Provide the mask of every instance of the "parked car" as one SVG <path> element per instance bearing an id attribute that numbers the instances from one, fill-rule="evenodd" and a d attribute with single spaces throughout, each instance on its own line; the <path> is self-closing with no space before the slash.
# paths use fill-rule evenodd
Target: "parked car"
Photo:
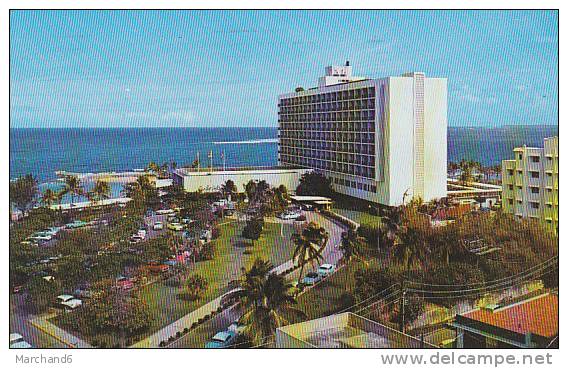
<path id="1" fill-rule="evenodd" d="M 130 290 L 134 287 L 134 283 L 128 278 L 124 276 L 120 276 L 116 278 L 116 284 L 117 288 L 121 289 L 125 291 Z"/>
<path id="2" fill-rule="evenodd" d="M 185 228 L 184 227 L 181 223 L 175 222 L 171 222 L 173 223 L 169 223 L 167 226 L 168 229 L 176 231 L 181 231 Z"/>
<path id="3" fill-rule="evenodd" d="M 302 283 L 305 285 L 313 285 L 322 280 L 322 276 L 315 272 L 310 272 L 303 278 Z"/>
<path id="4" fill-rule="evenodd" d="M 38 233 L 40 232 L 32 234 L 28 239 L 32 241 L 40 242 L 44 242 L 49 241 L 54 237 L 48 234 L 40 233 Z"/>
<path id="5" fill-rule="evenodd" d="M 12 348 L 18 349 L 25 348 L 32 348 L 32 345 L 25 341 L 22 335 L 17 333 L 11 333 L 9 339 L 9 347 Z"/>
<path id="6" fill-rule="evenodd" d="M 93 295 L 93 294 L 90 290 L 86 289 L 76 289 L 73 294 L 74 294 L 75 297 L 79 299 L 91 298 Z"/>
<path id="7" fill-rule="evenodd" d="M 135 244 L 140 242 L 144 240 L 141 236 L 137 235 L 133 235 L 130 239 L 130 243 Z"/>
<path id="8" fill-rule="evenodd" d="M 296 218 L 295 217 L 295 221 L 306 221 L 306 217 L 305 215 L 301 215 Z"/>
<path id="9" fill-rule="evenodd" d="M 59 295 L 56 297 L 58 305 L 59 304 L 61 304 L 70 300 L 74 299 L 74 297 L 73 295 L 65 294 L 61 294 L 63 295 Z"/>
<path id="10" fill-rule="evenodd" d="M 181 219 L 181 223 L 186 224 L 190 224 L 194 222 L 195 221 L 187 217 Z"/>
<path id="11" fill-rule="evenodd" d="M 164 226 L 162 222 L 156 221 L 158 222 L 155 222 L 153 226 L 153 230 L 157 231 L 159 230 L 163 230 L 164 228 Z"/>
<path id="12" fill-rule="evenodd" d="M 246 327 L 246 325 L 240 322 L 238 321 L 240 320 L 235 320 L 232 324 L 228 326 L 227 331 L 236 332 L 234 333 L 239 334 L 243 333 Z"/>
<path id="13" fill-rule="evenodd" d="M 56 227 L 50 227 L 52 228 L 47 228 L 39 232 L 40 233 L 48 235 L 50 235 L 53 237 L 55 237 L 58 233 L 60 230 L 60 228 Z"/>
<path id="14" fill-rule="evenodd" d="M 139 229 L 136 235 L 142 237 L 140 238 L 145 239 L 147 232 L 145 229 Z"/>
<path id="15" fill-rule="evenodd" d="M 212 337 L 211 340 L 206 343 L 205 348 L 226 348 L 233 344 L 237 336 L 236 332 L 228 331 L 222 331 L 224 332 L 219 332 Z"/>
<path id="16" fill-rule="evenodd" d="M 173 214 L 176 212 L 172 209 L 159 209 L 161 210 L 157 210 L 156 213 L 158 215 L 164 215 Z"/>
<path id="17" fill-rule="evenodd" d="M 60 303 L 64 308 L 66 312 L 69 312 L 74 310 L 82 306 L 82 300 L 74 298 L 65 302 Z"/>
<path id="18" fill-rule="evenodd" d="M 160 264 L 156 262 L 152 262 L 148 264 L 147 268 L 150 272 L 155 273 L 164 273 L 169 271 L 169 265 L 164 264 Z"/>
<path id="19" fill-rule="evenodd" d="M 281 219 L 286 220 L 294 220 L 301 216 L 301 213 L 297 212 L 284 212 L 280 214 L 277 216 Z"/>
<path id="20" fill-rule="evenodd" d="M 87 223 L 83 221 L 79 220 L 76 220 L 72 222 L 65 225 L 66 228 L 68 229 L 72 229 L 79 228 L 87 226 Z"/>
<path id="21" fill-rule="evenodd" d="M 324 277 L 326 277 L 331 274 L 335 271 L 335 265 L 331 264 L 322 264 L 318 269 L 317 273 L 321 276 Z"/>
<path id="22" fill-rule="evenodd" d="M 15 294 L 18 294 L 22 292 L 24 288 L 24 286 L 22 285 L 17 285 L 12 288 L 12 292 Z"/>

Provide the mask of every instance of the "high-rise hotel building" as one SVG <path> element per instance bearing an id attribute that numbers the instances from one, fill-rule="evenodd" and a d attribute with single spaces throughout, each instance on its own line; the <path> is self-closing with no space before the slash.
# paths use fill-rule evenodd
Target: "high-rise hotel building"
<path id="1" fill-rule="evenodd" d="M 539 148 L 522 146 L 514 149 L 514 159 L 502 161 L 502 206 L 504 212 L 518 216 L 538 219 L 545 223 L 551 230 L 558 231 L 558 137 L 544 138 L 544 148 Z"/>
<path id="2" fill-rule="evenodd" d="M 313 169 L 322 173 L 331 179 L 335 190 L 341 193 L 384 205 L 393 206 L 401 204 L 404 198 L 419 197 L 426 201 L 447 196 L 447 78 L 427 78 L 424 73 L 414 72 L 398 76 L 373 79 L 352 76 L 351 66 L 347 62 L 345 66 L 331 66 L 326 68 L 326 75 L 320 78 L 318 87 L 279 96 L 279 165 L 298 166 Z"/>

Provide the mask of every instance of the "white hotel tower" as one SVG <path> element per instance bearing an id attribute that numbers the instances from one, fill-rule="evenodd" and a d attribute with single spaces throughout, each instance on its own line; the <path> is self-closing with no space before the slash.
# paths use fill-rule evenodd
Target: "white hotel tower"
<path id="1" fill-rule="evenodd" d="M 396 77 L 373 79 L 352 76 L 349 61 L 345 66 L 331 66 L 326 68 L 326 75 L 320 78 L 318 87 L 294 93 L 279 95 L 279 164 L 285 166 L 296 166 L 314 169 L 331 178 L 335 190 L 341 193 L 388 206 L 400 205 L 406 192 L 406 200 L 419 197 L 426 201 L 447 196 L 447 78 L 426 78 L 424 73 L 415 72 Z"/>

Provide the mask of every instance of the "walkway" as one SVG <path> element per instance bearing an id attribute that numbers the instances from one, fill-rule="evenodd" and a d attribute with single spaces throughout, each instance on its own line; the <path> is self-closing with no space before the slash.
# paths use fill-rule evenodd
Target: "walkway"
<path id="1" fill-rule="evenodd" d="M 221 296 L 211 301 L 151 335 L 129 347 L 134 348 L 152 348 L 159 347 L 160 342 L 166 340 L 171 336 L 175 336 L 176 332 L 181 331 L 185 328 L 188 328 L 199 319 L 209 314 L 220 306 Z M 342 232 L 346 230 L 345 226 L 327 218 L 320 214 L 315 212 L 305 212 L 308 221 L 312 221 L 325 228 L 328 232 L 330 237 L 327 245 L 322 254 L 325 263 L 337 264 L 337 262 L 341 257 L 341 253 L 337 247 L 340 241 Z M 275 271 L 279 273 L 293 266 L 293 261 L 290 260 L 274 268 Z M 270 222 L 282 222 L 289 223 L 290 220 L 271 219 Z"/>
<path id="2" fill-rule="evenodd" d="M 44 314 L 29 319 L 29 323 L 35 327 L 71 348 L 94 348 L 90 344 L 66 331 L 58 327 L 54 324 L 49 321 L 50 318 L 55 317 L 55 314 Z"/>

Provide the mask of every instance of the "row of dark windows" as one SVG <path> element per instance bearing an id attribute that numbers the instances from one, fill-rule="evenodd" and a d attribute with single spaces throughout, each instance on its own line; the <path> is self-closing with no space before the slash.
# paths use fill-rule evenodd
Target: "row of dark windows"
<path id="1" fill-rule="evenodd" d="M 350 153 L 333 152 L 329 151 L 315 150 L 286 147 L 279 147 L 279 153 L 293 156 L 295 155 L 304 156 L 310 158 L 320 159 L 344 163 L 361 165 L 374 167 L 375 163 L 375 155 L 366 155 Z"/>
<path id="2" fill-rule="evenodd" d="M 278 106 L 291 106 L 304 104 L 337 101 L 364 98 L 371 98 L 375 97 L 375 87 L 366 87 L 362 88 L 358 88 L 354 89 L 314 94 L 310 95 L 289 97 L 281 99 Z"/>
<path id="3" fill-rule="evenodd" d="M 305 105 L 285 106 L 280 106 L 279 110 L 279 114 L 295 114 L 299 113 L 322 112 L 334 112 L 352 110 L 366 110 L 375 108 L 375 99 L 360 99 L 358 100 L 343 101 Z"/>
<path id="4" fill-rule="evenodd" d="M 325 132 L 303 131 L 283 131 L 279 133 L 279 138 L 283 139 L 304 140 L 310 140 L 344 142 L 364 143 L 369 144 L 375 142 L 375 133 L 371 132 L 365 133 L 348 132 L 350 133 L 337 132 Z"/>
<path id="5" fill-rule="evenodd" d="M 350 111 L 334 112 L 322 112 L 299 114 L 279 114 L 278 122 L 283 122 L 333 122 L 366 121 L 374 121 L 375 115 L 375 109 L 369 110 Z"/>
<path id="6" fill-rule="evenodd" d="M 374 185 L 363 183 L 347 179 L 338 178 L 334 178 L 333 182 L 335 185 L 339 185 L 370 192 L 375 193 L 376 193 L 377 189 L 378 188 Z"/>
<path id="7" fill-rule="evenodd" d="M 280 160 L 283 165 L 293 165 L 307 167 L 313 169 L 332 171 L 352 175 L 368 178 L 374 178 L 374 169 L 371 167 L 357 165 L 317 159 L 304 156 L 281 154 L 280 155 Z"/>
<path id="8" fill-rule="evenodd" d="M 324 141 L 302 140 L 281 139 L 278 146 L 282 149 L 288 147 L 296 149 L 308 149 L 318 151 L 323 151 L 338 152 L 368 155 L 375 156 L 375 148 L 374 144 L 348 143 L 342 142 Z"/>

